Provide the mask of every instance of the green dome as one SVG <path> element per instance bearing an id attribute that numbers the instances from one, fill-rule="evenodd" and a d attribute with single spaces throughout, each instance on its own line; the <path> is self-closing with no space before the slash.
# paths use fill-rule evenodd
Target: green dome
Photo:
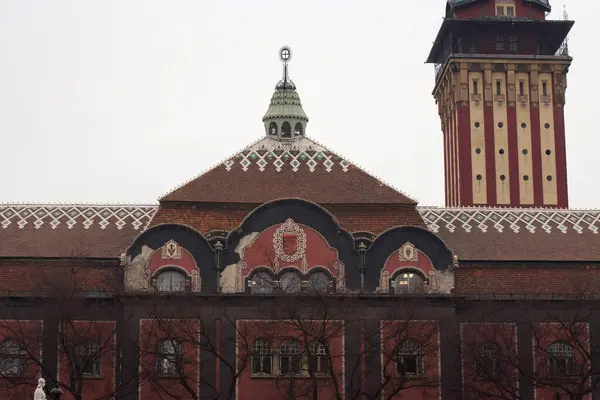
<path id="1" fill-rule="evenodd" d="M 303 121 L 308 122 L 308 118 L 303 109 L 301 103 L 299 96 L 294 86 L 290 87 L 282 87 L 278 86 L 272 97 L 269 108 L 263 118 L 263 122 L 269 119 L 288 118 L 298 119 Z"/>

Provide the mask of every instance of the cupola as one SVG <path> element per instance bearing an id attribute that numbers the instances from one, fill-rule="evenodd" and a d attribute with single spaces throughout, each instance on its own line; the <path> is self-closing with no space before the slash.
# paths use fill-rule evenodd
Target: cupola
<path id="1" fill-rule="evenodd" d="M 291 50 L 288 46 L 280 49 L 280 59 L 283 63 L 284 70 L 282 79 L 277 84 L 268 109 L 263 119 L 267 136 L 283 140 L 293 140 L 297 137 L 302 137 L 305 133 L 308 118 L 302 107 L 301 102 L 294 83 L 289 77 L 288 70 L 288 64 L 291 58 Z"/>

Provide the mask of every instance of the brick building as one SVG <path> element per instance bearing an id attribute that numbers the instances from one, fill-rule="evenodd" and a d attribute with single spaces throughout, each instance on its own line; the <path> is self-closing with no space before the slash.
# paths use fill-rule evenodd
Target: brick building
<path id="1" fill-rule="evenodd" d="M 49 388 L 59 384 L 68 399 L 484 399 L 600 399 L 600 322 L 598 294 L 600 287 L 600 210 L 568 210 L 564 115 L 566 76 L 571 59 L 564 44 L 572 21 L 547 21 L 548 0 L 448 0 L 446 16 L 427 61 L 436 64 L 435 98 L 439 107 L 445 150 L 446 208 L 423 206 L 307 136 L 308 120 L 288 71 L 289 49 L 280 51 L 285 70 L 263 118 L 265 131 L 256 142 L 161 198 L 158 205 L 0 205 L 0 296 L 0 398 L 30 399 L 38 377 L 44 376 Z"/>

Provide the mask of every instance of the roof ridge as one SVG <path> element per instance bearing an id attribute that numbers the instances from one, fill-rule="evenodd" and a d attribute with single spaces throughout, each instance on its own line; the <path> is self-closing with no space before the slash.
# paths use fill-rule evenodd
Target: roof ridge
<path id="1" fill-rule="evenodd" d="M 530 208 L 522 207 L 505 207 L 483 206 L 473 206 L 453 207 L 431 206 L 417 206 L 417 210 L 430 211 L 453 211 L 458 212 L 462 211 L 466 212 L 471 211 L 487 211 L 491 212 L 495 211 L 516 212 L 555 212 L 559 213 L 580 212 L 600 212 L 600 208 L 597 209 L 593 208 L 569 208 L 547 207 L 534 207 Z"/>
<path id="2" fill-rule="evenodd" d="M 160 204 L 136 203 L 87 203 L 89 202 L 73 203 L 51 202 L 46 203 L 42 202 L 38 203 L 26 202 L 0 202 L 0 207 L 7 207 L 12 206 L 27 207 L 158 207 Z"/>

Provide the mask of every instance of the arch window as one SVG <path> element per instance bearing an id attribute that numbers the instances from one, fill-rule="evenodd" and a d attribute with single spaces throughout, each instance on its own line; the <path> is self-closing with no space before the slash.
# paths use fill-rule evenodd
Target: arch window
<path id="1" fill-rule="evenodd" d="M 328 350 L 326 346 L 320 343 L 313 342 L 309 344 L 308 359 L 308 368 L 309 374 L 314 375 L 325 375 L 329 374 L 330 367 Z"/>
<path id="2" fill-rule="evenodd" d="M 3 342 L 0 346 L 0 374 L 5 377 L 10 376 L 21 376 L 25 375 L 26 363 L 27 359 L 26 352 L 23 346 L 16 341 L 8 339 Z"/>
<path id="3" fill-rule="evenodd" d="M 303 133 L 303 128 L 302 124 L 298 122 L 298 123 L 295 124 L 294 130 L 294 134 L 295 136 L 302 135 Z"/>
<path id="4" fill-rule="evenodd" d="M 281 137 L 286 138 L 291 138 L 291 133 L 292 129 L 290 124 L 288 121 L 284 121 L 281 128 Z"/>
<path id="5" fill-rule="evenodd" d="M 270 375 L 272 372 L 272 350 L 269 344 L 266 340 L 262 339 L 258 339 L 252 344 L 251 351 L 252 371 L 252 375 Z"/>
<path id="6" fill-rule="evenodd" d="M 399 346 L 397 354 L 397 374 L 400 376 L 420 376 L 424 375 L 424 352 L 422 346 L 418 343 L 414 341 L 405 341 Z"/>
<path id="7" fill-rule="evenodd" d="M 279 371 L 281 375 L 296 375 L 300 373 L 302 354 L 299 342 L 295 340 L 284 340 L 281 344 L 280 348 L 279 361 Z"/>
<path id="8" fill-rule="evenodd" d="M 397 275 L 393 282 L 392 286 L 395 294 L 418 294 L 424 292 L 424 280 L 418 273 L 414 272 L 404 272 Z"/>
<path id="9" fill-rule="evenodd" d="M 271 122 L 269 125 L 268 131 L 269 135 L 277 136 L 278 134 L 278 128 L 276 122 Z"/>
<path id="10" fill-rule="evenodd" d="M 328 276 L 326 273 L 317 271 L 310 274 L 308 278 L 307 287 L 309 293 L 316 294 L 324 294 L 329 292 L 331 284 Z"/>
<path id="11" fill-rule="evenodd" d="M 273 293 L 274 285 L 273 279 L 269 273 L 265 272 L 257 272 L 250 283 L 251 287 L 251 293 L 256 294 L 268 294 Z"/>
<path id="12" fill-rule="evenodd" d="M 186 282 L 186 278 L 184 274 L 178 271 L 168 270 L 159 273 L 156 280 L 156 287 L 158 291 L 163 292 L 181 292 L 185 291 Z"/>
<path id="13" fill-rule="evenodd" d="M 554 375 L 564 376 L 575 375 L 575 356 L 573 347 L 564 342 L 555 342 L 547 349 L 550 373 Z"/>
<path id="14" fill-rule="evenodd" d="M 98 342 L 89 342 L 84 344 L 78 345 L 76 349 L 77 361 L 79 370 L 83 376 L 100 376 L 100 346 Z"/>
<path id="15" fill-rule="evenodd" d="M 288 293 L 298 293 L 302 291 L 302 283 L 301 278 L 296 272 L 288 271 L 281 274 L 279 281 L 280 288 L 283 292 Z"/>
<path id="16" fill-rule="evenodd" d="M 478 345 L 476 351 L 477 349 L 476 358 L 477 356 L 476 371 L 477 376 L 487 376 L 496 374 L 499 360 L 500 351 L 499 347 L 497 343 L 492 341 L 488 341 Z"/>
<path id="17" fill-rule="evenodd" d="M 159 376 L 176 376 L 183 366 L 183 359 L 184 349 L 181 343 L 172 339 L 168 339 L 160 342 L 157 347 L 156 352 L 156 368 Z"/>

